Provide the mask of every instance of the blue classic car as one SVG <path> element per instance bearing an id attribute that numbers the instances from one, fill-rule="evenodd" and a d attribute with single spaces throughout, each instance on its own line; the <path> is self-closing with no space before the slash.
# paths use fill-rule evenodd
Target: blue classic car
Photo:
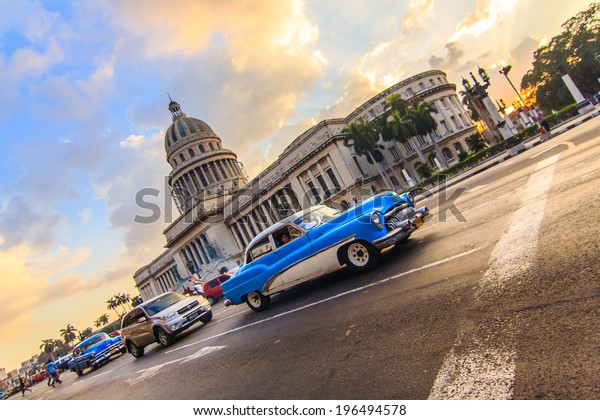
<path id="1" fill-rule="evenodd" d="M 385 192 L 374 196 L 358 205 L 343 212 L 321 205 L 297 213 L 284 219 L 260 233 L 249 244 L 245 252 L 245 262 L 234 276 L 221 285 L 226 298 L 225 305 L 246 303 L 254 311 L 261 311 L 269 306 L 271 295 L 339 269 L 345 265 L 358 272 L 370 270 L 377 265 L 382 250 L 405 240 L 430 217 L 428 207 L 414 208 L 414 199 L 410 193 L 399 195 L 394 192 Z"/>
<path id="2" fill-rule="evenodd" d="M 107 334 L 103 332 L 94 335 L 79 343 L 73 350 L 73 357 L 68 363 L 69 369 L 77 373 L 78 377 L 82 375 L 84 369 L 88 368 L 95 369 L 102 363 L 110 359 L 112 356 L 121 354 L 126 352 L 125 346 L 122 340 L 121 336 L 111 337 Z"/>

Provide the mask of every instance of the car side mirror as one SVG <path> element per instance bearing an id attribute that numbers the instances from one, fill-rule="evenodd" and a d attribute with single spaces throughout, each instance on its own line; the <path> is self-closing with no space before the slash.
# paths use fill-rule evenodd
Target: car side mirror
<path id="1" fill-rule="evenodd" d="M 143 323 L 147 320 L 146 319 L 145 317 L 140 317 L 139 319 L 138 317 L 137 323 Z"/>

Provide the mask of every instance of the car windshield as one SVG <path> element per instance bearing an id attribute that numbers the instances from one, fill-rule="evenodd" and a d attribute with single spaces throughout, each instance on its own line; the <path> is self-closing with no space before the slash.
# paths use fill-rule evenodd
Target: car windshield
<path id="1" fill-rule="evenodd" d="M 83 353 L 84 352 L 89 348 L 100 342 L 101 342 L 107 339 L 109 337 L 105 334 L 100 334 L 99 336 L 93 337 L 88 341 L 84 343 L 78 347 L 79 352 Z"/>
<path id="2" fill-rule="evenodd" d="M 321 207 L 308 213 L 303 214 L 303 215 L 295 220 L 294 221 L 295 224 L 306 230 L 310 230 L 322 223 L 323 223 L 340 213 L 339 211 L 328 207 Z"/>
<path id="3" fill-rule="evenodd" d="M 185 299 L 185 296 L 173 293 L 169 293 L 154 300 L 143 306 L 150 317 L 160 312 L 182 300 Z"/>

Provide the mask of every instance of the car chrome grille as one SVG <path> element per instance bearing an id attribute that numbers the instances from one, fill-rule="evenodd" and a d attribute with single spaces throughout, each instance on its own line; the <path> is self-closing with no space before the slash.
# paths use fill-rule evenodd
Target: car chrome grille
<path id="1" fill-rule="evenodd" d="M 191 303 L 182 308 L 177 311 L 178 314 L 182 314 L 187 312 L 191 309 L 198 305 L 199 305 L 199 301 L 195 301 Z"/>

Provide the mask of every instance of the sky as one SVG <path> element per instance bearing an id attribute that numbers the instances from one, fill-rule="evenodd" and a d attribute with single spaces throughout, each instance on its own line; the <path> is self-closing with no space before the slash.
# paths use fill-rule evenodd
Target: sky
<path id="1" fill-rule="evenodd" d="M 460 80 L 481 65 L 491 76 L 490 97 L 512 103 L 516 96 L 498 69 L 511 63 L 510 80 L 517 86 L 533 60 L 532 52 L 561 32 L 561 24 L 590 5 L 590 1 L 537 0 L 343 0 L 180 0 L 176 2 L 153 0 L 75 0 L 21 1 L 0 0 L 0 285 L 0 367 L 12 370 L 38 352 L 42 339 L 60 339 L 59 330 L 69 323 L 81 330 L 91 326 L 105 312 L 113 322 L 117 317 L 104 302 L 117 293 L 137 295 L 132 274 L 164 251 L 163 229 L 178 216 L 169 211 L 164 179 L 171 169 L 165 160 L 164 133 L 170 124 L 169 94 L 188 116 L 202 119 L 220 136 L 224 147 L 235 151 L 252 178 L 273 162 L 292 140 L 322 119 L 343 117 L 384 89 L 420 72 L 440 68 L 460 90 Z M 150 187 L 161 191 L 155 202 L 164 210 L 160 221 L 149 224 L 134 223 L 135 215 L 148 215 L 135 204 L 136 191 Z"/>

